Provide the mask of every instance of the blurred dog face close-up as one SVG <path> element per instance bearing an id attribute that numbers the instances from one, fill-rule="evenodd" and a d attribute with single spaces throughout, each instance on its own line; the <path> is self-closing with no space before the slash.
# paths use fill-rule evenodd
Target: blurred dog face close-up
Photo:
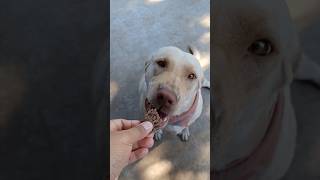
<path id="1" fill-rule="evenodd" d="M 215 169 L 222 172 L 236 160 L 240 161 L 237 166 L 245 166 L 249 168 L 259 167 L 254 173 L 260 174 L 259 180 L 268 177 L 279 178 L 289 166 L 293 156 L 296 132 L 294 114 L 291 107 L 289 86 L 293 79 L 294 71 L 302 55 L 296 31 L 289 14 L 288 8 L 284 1 L 256 1 L 252 0 L 240 1 L 222 1 L 216 0 L 213 12 L 214 35 L 213 40 L 213 53 L 212 57 L 214 80 L 213 78 L 215 103 L 216 125 L 214 132 L 215 140 L 213 147 L 213 165 Z M 260 156 L 266 156 L 270 158 L 259 163 Z M 253 159 L 257 162 L 249 162 L 242 159 Z M 268 152 L 264 154 L 258 154 L 263 151 Z M 274 138 L 267 141 L 269 136 Z M 240 173 L 235 176 L 241 177 Z M 275 158 L 281 156 L 280 160 Z M 285 141 L 287 145 L 282 145 Z"/>

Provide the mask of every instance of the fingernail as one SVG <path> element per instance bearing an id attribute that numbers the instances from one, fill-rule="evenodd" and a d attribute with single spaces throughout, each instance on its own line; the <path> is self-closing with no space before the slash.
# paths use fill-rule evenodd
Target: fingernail
<path id="1" fill-rule="evenodd" d="M 152 129 L 153 127 L 152 123 L 148 121 L 144 122 L 143 121 L 142 125 L 144 129 L 148 131 Z"/>

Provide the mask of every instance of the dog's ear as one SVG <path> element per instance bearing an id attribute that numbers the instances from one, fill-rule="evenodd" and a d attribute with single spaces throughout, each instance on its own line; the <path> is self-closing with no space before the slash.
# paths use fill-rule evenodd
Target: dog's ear
<path id="1" fill-rule="evenodd" d="M 293 80 L 299 66 L 300 62 L 301 61 L 303 56 L 302 55 L 300 51 L 293 55 L 288 59 L 283 61 L 282 68 L 282 80 L 281 84 L 285 85 L 290 84 Z"/>
<path id="2" fill-rule="evenodd" d="M 208 81 L 204 76 L 201 81 L 201 87 L 205 88 L 210 89 L 210 81 Z"/>
<path id="3" fill-rule="evenodd" d="M 194 46 L 190 45 L 188 45 L 188 49 L 189 53 L 195 56 L 198 61 L 199 61 L 201 57 L 199 52 Z"/>
<path id="4" fill-rule="evenodd" d="M 193 46 L 192 45 L 188 45 L 188 49 L 189 53 L 195 56 L 198 61 L 200 61 L 201 55 L 200 57 L 200 52 Z M 210 81 L 208 81 L 204 76 L 200 81 L 200 89 L 201 87 L 210 89 Z"/>
<path id="5" fill-rule="evenodd" d="M 298 80 L 306 80 L 313 83 L 319 87 L 320 87 L 320 66 L 316 63 L 310 59 L 304 54 L 302 54 L 301 57 L 302 58 L 298 61 L 297 62 L 294 67 L 294 78 Z"/>
<path id="6" fill-rule="evenodd" d="M 304 54 L 301 52 L 294 58 L 292 65 L 292 72 L 294 77 L 297 72 L 299 67 L 299 65 L 305 58 Z"/>
<path id="7" fill-rule="evenodd" d="M 145 71 L 146 73 L 147 71 L 147 70 L 151 63 L 151 60 L 147 60 L 145 63 L 145 69 L 144 67 Z"/>
<path id="8" fill-rule="evenodd" d="M 300 30 L 300 32 L 305 29 L 306 29 L 316 23 L 320 14 L 319 8 L 320 6 L 320 1 L 318 0 L 309 0 L 307 5 L 306 6 L 304 1 L 298 1 L 286 0 L 286 2 L 288 6 L 290 14 L 299 32 Z"/>

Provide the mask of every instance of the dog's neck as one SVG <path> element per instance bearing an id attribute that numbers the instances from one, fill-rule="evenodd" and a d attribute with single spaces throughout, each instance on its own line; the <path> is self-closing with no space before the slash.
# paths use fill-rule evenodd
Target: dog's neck
<path id="1" fill-rule="evenodd" d="M 282 93 L 278 96 L 277 100 L 272 109 L 272 116 L 269 122 L 268 126 L 262 139 L 255 149 L 253 149 L 250 154 L 239 159 L 237 159 L 227 165 L 224 169 L 212 171 L 212 175 L 215 180 L 224 179 L 248 179 L 257 176 L 260 172 L 260 170 L 267 166 L 273 158 L 276 147 L 280 134 L 282 121 L 283 117 L 284 103 L 284 97 Z"/>
<path id="2" fill-rule="evenodd" d="M 196 94 L 194 98 L 194 100 L 190 108 L 186 111 L 179 115 L 169 117 L 169 124 L 172 125 L 178 125 L 183 127 L 187 127 L 189 122 L 193 115 L 197 107 L 199 97 L 200 91 L 199 93 L 200 89 Z"/>

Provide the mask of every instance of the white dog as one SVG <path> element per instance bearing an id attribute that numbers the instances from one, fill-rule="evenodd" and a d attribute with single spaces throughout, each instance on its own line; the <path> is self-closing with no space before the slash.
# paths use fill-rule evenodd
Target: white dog
<path id="1" fill-rule="evenodd" d="M 144 112 L 150 103 L 156 108 L 162 120 L 168 123 L 169 129 L 173 130 L 184 141 L 188 140 L 190 133 L 188 127 L 201 115 L 203 103 L 201 92 L 201 87 L 209 87 L 210 83 L 205 78 L 199 62 L 199 53 L 193 48 L 189 48 L 190 53 L 185 52 L 175 47 L 163 47 L 151 55 L 150 59 L 145 64 L 145 72 L 141 79 L 139 87 L 141 106 L 141 108 Z M 155 132 L 155 139 L 160 140 L 163 132 L 161 129 Z"/>

